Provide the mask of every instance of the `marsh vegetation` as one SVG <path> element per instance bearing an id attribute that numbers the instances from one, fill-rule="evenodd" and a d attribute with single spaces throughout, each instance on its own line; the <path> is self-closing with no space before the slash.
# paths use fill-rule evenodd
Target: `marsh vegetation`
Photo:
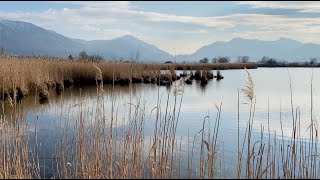
<path id="1" fill-rule="evenodd" d="M 43 100 L 48 99 L 48 91 L 51 87 L 55 89 L 59 95 L 64 88 L 73 85 L 79 85 L 79 86 L 96 84 L 96 71 L 100 71 L 101 77 L 104 79 L 100 79 L 106 84 L 118 84 L 127 85 L 131 83 L 152 83 L 160 85 L 170 85 L 175 81 L 182 77 L 176 73 L 176 70 L 184 70 L 183 77 L 187 75 L 192 76 L 193 71 L 197 70 L 205 83 L 207 78 L 211 79 L 217 76 L 213 76 L 210 70 L 215 69 L 225 69 L 252 68 L 256 68 L 256 66 L 252 64 L 248 64 L 244 63 L 240 64 L 211 64 L 207 65 L 199 64 L 160 64 L 142 63 L 111 61 L 103 62 L 99 61 L 95 62 L 83 60 L 79 60 L 75 61 L 55 58 L 33 57 L 18 57 L 0 56 L 0 81 L 1 85 L 0 89 L 1 95 L 1 99 L 14 98 L 20 99 L 27 94 L 38 93 Z"/>
<path id="2" fill-rule="evenodd" d="M 150 99 L 155 103 L 149 106 L 139 95 L 144 91 L 133 84 L 133 78 L 158 78 L 167 73 L 176 74 L 174 67 L 162 73 L 159 65 L 146 64 L 102 63 L 75 62 L 39 60 L 0 59 L 6 65 L 1 67 L 1 91 L 10 95 L 11 89 L 30 92 L 41 92 L 43 87 L 51 95 L 50 84 L 62 83 L 65 87 L 69 78 L 70 84 L 77 82 L 88 83 L 76 88 L 76 99 L 66 103 L 68 88 L 62 88 L 60 94 L 56 93 L 56 98 L 50 98 L 58 104 L 47 116 L 45 123 L 54 126 L 44 134 L 44 130 L 40 128 L 42 114 L 47 110 L 39 104 L 37 93 L 19 101 L 15 98 L 1 99 L 0 133 L 0 178 L 258 178 L 319 178 L 318 135 L 318 127 L 313 104 L 313 78 L 310 83 L 310 119 L 301 118 L 300 107 L 295 107 L 290 78 L 289 102 L 290 112 L 286 120 L 290 119 L 289 123 L 285 121 L 281 113 L 283 109 L 278 109 L 281 116 L 277 120 L 281 123 L 280 131 L 272 131 L 272 123 L 269 102 L 264 104 L 268 110 L 265 116 L 267 124 L 259 124 L 257 105 L 257 92 L 254 77 L 249 70 L 245 70 L 247 83 L 237 91 L 235 101 L 215 103 L 213 110 L 209 113 L 192 116 L 198 123 L 187 130 L 187 136 L 179 135 L 179 127 L 187 123 L 184 114 L 185 101 L 192 96 L 183 90 L 187 87 L 196 87 L 194 83 L 190 86 L 185 82 L 189 79 L 198 79 L 199 86 L 205 82 L 204 76 L 208 82 L 215 77 L 212 71 L 199 69 L 179 71 L 176 79 L 164 94 L 157 83 L 145 85 L 152 88 L 153 95 Z M 231 129 L 236 138 L 237 145 L 222 140 L 224 119 L 228 103 L 234 103 L 238 109 L 231 108 L 237 115 L 233 122 L 237 122 L 236 129 Z M 226 171 L 227 164 L 224 154 L 232 151 L 224 146 L 235 148 L 231 172 Z M 132 82 L 125 86 L 115 83 L 116 78 L 131 78 Z M 87 95 L 84 88 L 89 84 L 93 85 L 93 91 Z M 245 100 L 246 104 L 244 110 L 240 105 Z M 123 103 L 124 109 L 119 108 L 118 103 Z M 32 105 L 23 105 L 28 100 Z M 125 101 L 121 100 L 125 95 L 127 93 Z M 33 108 L 31 115 L 31 111 L 25 108 Z"/>

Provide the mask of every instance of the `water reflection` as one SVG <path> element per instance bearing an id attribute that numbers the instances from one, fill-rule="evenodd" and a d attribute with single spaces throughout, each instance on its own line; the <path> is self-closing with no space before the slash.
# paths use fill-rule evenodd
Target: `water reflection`
<path id="1" fill-rule="evenodd" d="M 37 95 L 33 94 L 26 96 L 21 100 L 17 101 L 17 106 L 21 107 L 21 111 L 29 112 L 34 111 L 44 111 L 48 108 L 54 106 L 65 106 L 68 104 L 75 104 L 78 103 L 76 101 L 81 97 L 85 101 L 90 101 L 98 96 L 98 88 L 94 85 L 90 85 L 85 87 L 71 86 L 70 88 L 66 88 L 58 95 L 54 89 L 49 89 L 49 99 L 40 99 Z M 145 93 L 155 92 L 159 89 L 164 90 L 168 93 L 172 92 L 176 84 L 179 84 L 179 81 L 175 81 L 172 85 L 160 86 L 156 84 L 132 84 L 124 86 L 119 84 L 113 86 L 110 84 L 103 84 L 104 93 L 104 97 L 107 100 L 111 100 L 111 97 L 116 100 L 120 98 L 127 97 L 130 95 L 133 97 L 141 96 L 140 95 Z M 199 91 L 205 95 L 208 84 L 214 83 L 213 80 L 209 80 L 207 84 L 203 84 L 196 80 L 192 80 L 194 81 L 193 86 L 195 85 Z M 6 101 L 3 103 L 5 108 L 1 108 L 0 113 L 3 114 L 10 114 L 11 110 L 10 103 Z M 179 72 L 177 70 L 177 75 Z"/>
<path id="2" fill-rule="evenodd" d="M 173 91 L 175 83 L 171 86 L 159 86 L 155 84 L 132 84 L 131 86 L 111 85 L 105 84 L 103 97 L 101 102 L 97 99 L 97 90 L 96 86 L 87 86 L 82 88 L 76 87 L 66 88 L 61 95 L 57 95 L 54 91 L 50 91 L 50 98 L 48 102 L 43 104 L 39 103 L 38 96 L 30 96 L 22 100 L 20 107 L 24 114 L 28 114 L 28 120 L 30 123 L 30 131 L 35 128 L 33 124 L 35 117 L 38 117 L 37 127 L 42 140 L 52 136 L 53 131 L 59 132 L 64 126 L 67 121 L 70 128 L 78 117 L 79 119 L 80 105 L 85 111 L 84 115 L 86 119 L 94 119 L 94 110 L 98 104 L 103 102 L 108 118 L 112 115 L 116 116 L 118 120 L 114 123 L 117 128 L 116 133 L 124 130 L 126 126 L 128 118 L 130 103 L 136 105 L 140 104 L 140 108 L 144 110 L 146 116 L 145 127 L 145 136 L 152 135 L 155 122 L 154 116 L 150 115 L 160 99 L 161 107 L 166 107 L 167 100 L 169 105 L 169 111 L 172 112 L 172 106 L 175 102 Z M 181 106 L 177 132 L 177 137 L 182 137 L 184 146 L 202 127 L 202 123 L 205 116 L 209 115 L 212 120 L 217 116 L 216 104 L 222 103 L 222 109 L 219 133 L 220 142 L 223 146 L 226 164 L 235 162 L 237 149 L 236 150 L 238 123 L 238 89 L 243 89 L 246 85 L 246 74 L 244 70 L 225 70 L 221 73 L 225 78 L 218 81 L 215 79 L 208 81 L 208 84 L 202 86 L 199 81 L 193 80 L 192 84 L 184 86 L 184 93 Z M 255 95 L 256 95 L 255 114 L 253 129 L 253 141 L 259 140 L 262 125 L 266 130 L 268 126 L 268 114 L 270 123 L 270 131 L 280 136 L 282 131 L 284 138 L 289 138 L 292 134 L 292 122 L 290 88 L 288 73 L 287 69 L 283 68 L 267 69 L 269 68 L 249 69 L 253 79 Z M 301 125 L 301 136 L 308 138 L 306 131 L 310 125 L 311 117 L 310 111 L 311 107 L 311 69 L 299 68 L 289 70 L 292 79 L 293 101 L 294 110 L 299 107 L 299 117 Z M 243 137 L 249 116 L 249 111 L 250 107 L 242 92 L 239 97 L 240 133 Z M 320 101 L 317 101 L 320 94 L 320 79 L 315 78 L 313 82 L 314 95 L 313 106 L 314 115 L 316 123 L 320 117 Z M 11 114 L 12 110 L 6 103 L 6 108 L 0 110 L 1 114 Z M 314 69 L 314 77 L 320 77 L 320 69 Z M 198 140 L 195 144 L 197 148 L 201 148 Z M 282 122 L 282 128 L 281 130 L 280 115 Z M 268 99 L 269 101 L 269 115 L 268 112 Z M 183 71 L 177 71 L 178 75 Z M 164 108 L 161 112 L 165 112 Z"/>
<path id="3" fill-rule="evenodd" d="M 202 83 L 199 81 L 197 81 L 198 86 L 199 84 L 198 88 L 202 94 L 205 94 L 206 93 L 206 89 L 208 85 L 208 83 Z"/>
<path id="4" fill-rule="evenodd" d="M 223 102 L 223 116 L 227 122 L 232 123 L 237 119 L 237 94 L 238 89 L 244 88 L 246 84 L 246 76 L 244 70 L 226 70 L 221 72 L 226 78 L 219 81 L 215 79 L 208 81 L 208 84 L 202 86 L 199 81 L 193 80 L 192 84 L 184 86 L 184 97 L 181 108 L 182 117 L 187 123 L 180 125 L 186 129 L 187 125 L 194 126 L 197 118 L 202 117 L 215 110 L 214 102 Z M 290 98 L 290 90 L 288 78 L 288 70 L 279 68 L 275 69 L 260 68 L 249 70 L 252 75 L 257 100 L 256 109 L 256 118 L 254 126 L 257 131 L 260 131 L 260 124 L 266 125 L 267 102 L 269 98 L 271 126 L 278 132 L 280 132 L 280 124 L 279 120 L 280 116 L 280 104 L 285 131 L 284 135 L 290 137 L 291 119 L 290 115 L 291 109 Z M 21 101 L 21 110 L 25 112 L 41 112 L 44 114 L 55 114 L 65 108 L 69 109 L 75 105 L 84 102 L 91 106 L 96 105 L 97 90 L 96 86 L 88 86 L 81 88 L 73 86 L 65 89 L 61 95 L 57 95 L 54 91 L 50 91 L 50 97 L 49 101 L 41 104 L 37 96 L 28 96 Z M 114 100 L 116 109 L 121 112 L 130 100 L 134 102 L 142 101 L 146 100 L 146 111 L 150 112 L 151 108 L 155 107 L 158 95 L 162 97 L 164 102 L 166 97 L 165 94 L 172 93 L 175 81 L 172 86 L 159 86 L 155 84 L 134 84 L 127 86 L 116 85 L 113 87 L 109 84 L 104 84 L 104 100 L 108 109 L 111 105 L 110 101 Z M 299 105 L 300 111 L 301 121 L 310 121 L 310 83 L 311 69 L 296 68 L 294 73 L 291 72 L 294 108 Z M 243 120 L 240 127 L 245 127 L 248 114 L 249 105 L 245 103 L 246 99 L 240 93 L 240 114 Z M 320 106 L 316 100 L 319 96 L 320 83 L 317 83 L 318 79 L 314 79 L 314 106 L 313 104 L 314 112 L 318 112 Z M 5 107 L 0 110 L 1 114 L 10 114 L 11 109 L 6 102 Z M 315 77 L 320 74 L 319 70 L 315 68 L 314 73 Z M 227 129 L 233 129 L 238 128 L 230 125 Z M 314 114 L 317 120 L 320 114 Z M 183 72 L 177 71 L 177 75 Z M 69 112 L 69 115 L 77 113 Z"/>

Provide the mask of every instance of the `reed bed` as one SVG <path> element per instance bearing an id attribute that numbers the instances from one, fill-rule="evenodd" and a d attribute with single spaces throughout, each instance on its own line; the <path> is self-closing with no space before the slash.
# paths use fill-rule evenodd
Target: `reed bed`
<path id="1" fill-rule="evenodd" d="M 0 59 L 1 67 L 0 65 L 1 92 L 9 92 L 15 89 L 21 90 L 23 93 L 27 93 L 28 91 L 37 89 L 45 89 L 60 83 L 64 84 L 64 82 L 69 80 L 84 84 L 95 84 L 95 69 L 93 65 L 94 64 L 102 70 L 102 76 L 106 82 L 114 80 L 116 83 L 118 79 L 135 78 L 140 78 L 146 76 L 157 77 L 160 73 L 160 68 L 155 65 L 144 65 L 131 63 L 109 62 L 102 63 L 78 62 L 73 62 L 62 59 L 36 59 L 28 58 L 24 59 L 18 58 L 12 58 L 2 57 Z"/>
<path id="2" fill-rule="evenodd" d="M 45 101 L 49 95 L 48 90 L 54 87 L 59 95 L 63 91 L 64 87 L 68 87 L 73 84 L 82 85 L 96 84 L 95 77 L 96 66 L 101 70 L 101 74 L 103 78 L 103 82 L 109 84 L 122 84 L 127 85 L 131 83 L 155 83 L 161 85 L 171 85 L 173 81 L 179 79 L 175 71 L 179 69 L 203 71 L 208 77 L 203 77 L 205 81 L 213 78 L 209 71 L 213 69 L 253 68 L 257 67 L 253 64 L 248 63 L 238 64 L 165 64 L 142 63 L 126 62 L 128 63 L 113 61 L 101 62 L 73 61 L 56 58 L 32 57 L 20 57 L 0 56 L 0 99 L 15 98 L 20 99 L 27 94 L 36 93 L 40 93 L 40 97 L 42 97 Z M 166 70 L 166 72 L 161 72 L 161 70 Z"/>
<path id="3" fill-rule="evenodd" d="M 216 113 L 215 117 L 208 116 L 200 118 L 202 125 L 197 134 L 192 134 L 188 139 L 187 168 L 182 162 L 182 139 L 177 138 L 176 134 L 184 93 L 183 94 L 184 81 L 182 77 L 172 91 L 165 98 L 165 106 L 161 106 L 161 99 L 159 93 L 157 103 L 151 112 L 146 112 L 143 102 L 129 102 L 126 121 L 122 122 L 121 134 L 115 125 L 119 123 L 114 107 L 115 98 L 111 98 L 112 108 L 111 114 L 107 114 L 103 104 L 105 91 L 103 85 L 103 66 L 96 65 L 96 70 L 91 72 L 97 85 L 97 99 L 95 109 L 88 108 L 80 97 L 79 102 L 73 106 L 77 113 L 77 117 L 69 116 L 70 111 L 66 110 L 68 118 L 64 121 L 59 133 L 55 133 L 52 148 L 52 155 L 48 152 L 44 152 L 46 144 L 39 143 L 37 133 L 37 115 L 34 119 L 34 127 L 26 122 L 25 114 L 20 111 L 19 103 L 12 107 L 9 113 L 0 115 L 0 178 L 85 178 L 130 178 L 134 179 L 143 178 L 187 178 L 191 179 L 198 178 L 224 178 L 222 171 L 221 149 L 219 139 L 220 120 L 222 115 L 223 109 L 222 103 L 216 106 Z M 309 129 L 300 129 L 300 113 L 299 108 L 294 108 L 292 104 L 292 138 L 284 139 L 282 131 L 280 140 L 276 132 L 271 132 L 269 127 L 261 127 L 261 137 L 257 140 L 252 138 L 252 130 L 254 119 L 256 99 L 254 89 L 254 83 L 249 72 L 247 71 L 248 84 L 243 90 L 250 106 L 248 114 L 246 133 L 240 135 L 240 127 L 238 127 L 238 157 L 236 173 L 233 178 L 265 179 L 270 178 L 292 179 L 297 178 L 319 178 L 318 139 L 318 126 L 315 119 L 311 116 Z M 151 118 L 155 120 L 153 135 L 146 137 L 145 132 L 144 122 Z M 309 138 L 302 137 L 301 132 L 309 132 Z M 51 161 L 50 165 L 44 168 L 44 160 Z M 48 158 L 41 158 L 44 153 L 50 154 Z M 50 177 L 44 171 L 50 169 Z M 311 81 L 311 104 L 313 94 Z M 69 125 L 72 120 L 75 124 Z M 28 131 L 32 130 L 32 136 Z M 173 104 L 169 103 L 172 98 Z M 311 105 L 311 115 L 313 114 Z"/>

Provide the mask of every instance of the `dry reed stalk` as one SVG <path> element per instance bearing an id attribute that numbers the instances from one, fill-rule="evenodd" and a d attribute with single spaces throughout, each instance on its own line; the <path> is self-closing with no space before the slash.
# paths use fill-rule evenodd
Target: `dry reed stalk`
<path id="1" fill-rule="evenodd" d="M 254 96 L 254 87 L 252 78 L 250 74 L 246 68 L 245 69 L 245 70 L 247 74 L 246 88 L 244 89 L 242 89 L 242 90 L 246 96 L 247 99 L 251 101 L 253 100 Z"/>
<path id="2" fill-rule="evenodd" d="M 65 80 L 71 80 L 77 83 L 88 84 L 96 82 L 96 75 L 89 65 L 92 62 L 78 61 L 70 61 L 60 58 L 30 57 L 16 57 L 4 56 L 0 58 L 1 63 L 0 70 L 0 80 L 2 85 L 0 88 L 0 92 L 6 92 L 10 94 L 16 89 L 21 89 L 24 95 L 28 94 L 29 92 L 33 92 L 43 84 L 45 84 L 51 87 L 56 82 L 62 82 Z M 121 79 L 144 78 L 144 77 L 157 78 L 160 74 L 160 70 L 169 70 L 168 76 L 175 79 L 175 70 L 177 70 L 181 67 L 186 70 L 189 69 L 194 69 L 198 70 L 203 69 L 213 69 L 217 68 L 222 69 L 227 67 L 230 69 L 247 67 L 250 68 L 247 64 L 209 64 L 205 65 L 193 64 L 186 64 L 166 65 L 150 63 L 121 63 L 113 61 L 106 62 L 101 62 L 95 63 L 100 70 L 96 69 L 108 84 L 113 78 L 116 82 Z M 254 69 L 254 64 L 251 65 Z M 16 82 L 13 85 L 12 82 Z"/>
<path id="3" fill-rule="evenodd" d="M 134 107 L 128 123 L 123 124 L 128 126 L 122 136 L 117 134 L 116 126 L 118 119 L 114 100 L 112 100 L 112 112 L 111 117 L 105 117 L 106 113 L 101 99 L 98 98 L 96 108 L 89 109 L 85 103 L 80 103 L 75 107 L 79 107 L 75 125 L 70 127 L 68 123 L 73 120 L 67 109 L 65 114 L 67 118 L 62 126 L 62 134 L 56 135 L 57 142 L 55 150 L 54 178 L 179 178 L 182 170 L 180 161 L 181 143 L 179 148 L 176 137 L 176 133 L 182 101 L 183 91 L 181 91 L 182 95 L 179 103 L 178 94 L 174 94 L 174 103 L 172 109 L 169 103 L 170 93 L 168 93 L 165 109 L 161 109 L 161 101 L 159 93 L 155 114 L 156 118 L 155 129 L 148 145 L 144 136 L 144 123 L 146 119 L 146 113 L 142 102 L 135 104 L 130 101 L 130 109 Z M 300 132 L 299 108 L 296 109 L 296 116 L 293 116 L 293 132 L 290 140 L 284 140 L 283 127 L 280 107 L 281 138 L 278 142 L 274 132 L 274 144 L 271 143 L 269 124 L 269 101 L 268 105 L 268 139 L 264 138 L 264 127 L 260 126 L 260 140 L 253 143 L 252 128 L 255 111 L 253 81 L 248 71 L 246 71 L 248 80 L 245 92 L 246 98 L 251 101 L 250 114 L 245 136 L 248 140 L 247 153 L 244 152 L 244 148 L 240 151 L 240 140 L 238 139 L 238 172 L 237 177 L 241 178 L 245 177 L 250 178 L 319 178 L 318 170 L 319 166 L 317 154 L 318 141 L 316 120 L 311 115 L 311 123 L 309 127 L 309 140 L 302 139 Z M 40 154 L 43 150 L 38 138 L 37 117 L 36 115 L 34 131 L 36 135 L 32 138 L 22 134 L 29 129 L 25 125 L 25 121 L 17 105 L 13 107 L 12 116 L 0 116 L 0 123 L 2 127 L 0 131 L 0 178 L 41 178 L 43 172 L 40 168 L 41 164 L 39 160 Z M 219 154 L 219 134 L 222 104 L 220 104 L 214 123 L 214 128 L 210 128 L 210 121 L 206 121 L 209 116 L 204 118 L 202 128 L 194 137 L 190 155 L 188 146 L 188 162 L 187 174 L 188 178 L 216 178 L 219 174 L 220 178 L 227 174 L 224 170 L 220 173 L 216 169 L 220 166 L 221 171 L 223 164 L 222 160 L 223 152 Z M 107 73 L 103 67 L 108 65 L 94 65 L 97 71 L 91 74 L 92 67 L 86 69 L 89 76 L 102 81 Z M 16 85 L 24 85 L 19 81 L 8 79 L 8 81 L 2 80 L 3 84 L 8 83 L 8 87 L 12 88 Z M 247 154 L 247 160 L 244 166 L 246 170 L 246 175 L 241 174 L 242 154 Z M 51 79 L 51 74 L 44 79 L 39 75 L 37 87 L 45 86 L 40 81 Z M 201 148 L 199 159 L 195 160 L 196 155 L 195 148 Z M 54 77 L 63 79 L 72 74 L 66 72 L 65 77 L 60 76 Z M 196 142 L 201 133 L 200 147 Z M 12 72 L 12 78 L 21 76 Z M 34 143 L 34 147 L 29 146 L 30 141 Z M 199 160 L 200 166 L 193 164 Z M 111 74 L 115 77 L 117 73 L 115 71 Z M 313 96 L 312 84 L 311 86 L 311 96 Z M 86 68 L 84 64 L 78 68 Z M 246 142 L 246 138 L 243 142 L 243 148 Z M 47 62 L 44 66 L 51 66 Z M 238 123 L 238 136 L 240 128 Z M 99 82 L 96 86 L 100 89 Z M 240 119 L 238 114 L 238 122 L 239 124 Z M 119 72 L 119 76 L 124 75 Z M 311 113 L 313 107 L 311 103 Z M 149 150 L 144 153 L 144 149 Z"/>

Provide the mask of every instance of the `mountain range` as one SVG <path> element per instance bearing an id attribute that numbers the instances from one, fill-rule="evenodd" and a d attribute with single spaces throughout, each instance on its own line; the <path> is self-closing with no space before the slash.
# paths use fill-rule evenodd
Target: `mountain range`
<path id="1" fill-rule="evenodd" d="M 19 21 L 15 21 L 0 19 L 0 45 L 5 48 L 5 53 L 13 55 L 40 55 L 58 57 L 67 57 L 70 55 L 77 56 L 81 51 L 85 51 L 89 54 L 98 54 L 107 59 L 116 59 L 135 60 L 151 62 L 177 61 L 178 62 L 196 62 L 205 57 L 212 58 L 218 56 L 229 56 L 233 61 L 239 56 L 249 56 L 251 61 L 257 61 L 266 56 L 286 60 L 290 62 L 297 61 L 306 61 L 313 57 L 320 57 L 320 45 L 312 43 L 303 43 L 287 38 L 283 38 L 273 41 L 265 41 L 254 39 L 248 39 L 236 38 L 226 42 L 219 41 L 202 47 L 194 53 L 174 56 L 156 47 L 130 35 L 126 35 L 121 37 L 110 40 L 96 40 L 88 41 L 79 39 L 75 39 L 64 36 L 53 31 L 45 29 L 30 23 Z"/>

